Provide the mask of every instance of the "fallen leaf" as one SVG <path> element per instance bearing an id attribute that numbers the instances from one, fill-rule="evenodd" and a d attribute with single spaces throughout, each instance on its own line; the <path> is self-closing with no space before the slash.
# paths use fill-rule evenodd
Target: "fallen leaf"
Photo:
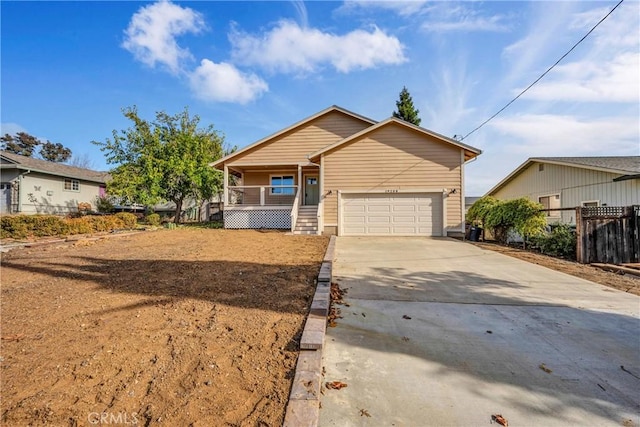
<path id="1" fill-rule="evenodd" d="M 402 340 L 406 342 L 410 341 L 410 338 L 405 336 L 404 337 L 403 335 Z"/>
<path id="2" fill-rule="evenodd" d="M 498 414 L 494 414 L 493 416 L 492 414 L 492 420 L 505 427 L 508 427 L 508 422 L 502 415 Z"/>
<path id="3" fill-rule="evenodd" d="M 332 389 L 339 390 L 343 388 L 347 387 L 347 384 L 339 381 L 334 381 L 330 382 L 326 382 L 325 385 L 327 389 Z"/>
<path id="4" fill-rule="evenodd" d="M 360 416 L 372 417 L 371 416 L 369 413 L 366 409 L 360 409 Z"/>
<path id="5" fill-rule="evenodd" d="M 411 318 L 411 317 L 407 315 L 403 315 L 402 317 L 403 319 L 407 319 L 410 320 Z"/>

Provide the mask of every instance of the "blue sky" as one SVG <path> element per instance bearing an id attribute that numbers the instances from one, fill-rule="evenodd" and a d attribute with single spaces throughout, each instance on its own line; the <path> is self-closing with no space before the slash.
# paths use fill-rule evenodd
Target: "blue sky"
<path id="1" fill-rule="evenodd" d="M 152 119 L 157 110 L 175 114 L 187 106 L 201 117 L 203 126 L 211 124 L 225 134 L 228 144 L 242 147 L 334 104 L 379 121 L 390 116 L 403 85 L 408 88 L 422 119 L 422 126 L 448 136 L 467 134 L 509 101 L 550 66 L 615 5 L 617 1 L 451 2 L 412 1 L 284 2 L 21 2 L 1 1 L 1 134 L 22 131 L 68 146 L 76 156 L 89 156 L 95 169 L 108 169 L 102 153 L 89 141 L 109 138 L 113 130 L 129 127 L 120 110 L 136 104 L 142 117 Z M 543 80 L 499 116 L 463 141 L 485 152 L 466 168 L 466 195 L 481 195 L 530 156 L 639 155 L 640 151 L 640 2 L 627 0 Z"/>

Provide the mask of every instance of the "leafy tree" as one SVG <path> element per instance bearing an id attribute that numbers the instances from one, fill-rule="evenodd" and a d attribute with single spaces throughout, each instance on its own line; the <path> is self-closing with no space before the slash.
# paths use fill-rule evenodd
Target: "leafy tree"
<path id="1" fill-rule="evenodd" d="M 6 134 L 0 138 L 2 149 L 12 153 L 29 157 L 33 156 L 35 149 L 41 143 L 38 139 L 24 132 L 19 132 L 14 135 Z"/>
<path id="2" fill-rule="evenodd" d="M 469 209 L 466 216 L 467 220 L 477 225 L 481 225 L 483 227 L 482 232 L 482 239 L 485 240 L 485 229 L 486 227 L 485 222 L 487 217 L 489 213 L 499 202 L 497 199 L 491 196 L 484 196 L 477 200 Z"/>
<path id="3" fill-rule="evenodd" d="M 198 128 L 200 118 L 196 115 L 191 118 L 187 109 L 173 116 L 157 111 L 155 121 L 150 122 L 140 118 L 136 107 L 123 109 L 124 116 L 133 122 L 132 127 L 121 131 L 113 130 L 113 139 L 107 139 L 105 143 L 93 141 L 104 152 L 108 163 L 116 166 L 110 171 L 112 179 L 108 184 L 108 194 L 120 197 L 125 201 L 151 205 L 164 200 L 173 201 L 176 205 L 175 223 L 179 223 L 183 203 L 186 198 L 201 200 L 210 199 L 222 186 L 222 174 L 208 165 L 223 156 L 224 150 L 224 137 L 210 125 L 204 129 Z"/>
<path id="4" fill-rule="evenodd" d="M 38 152 L 40 158 L 48 161 L 57 162 L 66 162 L 71 156 L 72 152 L 69 148 L 65 147 L 60 143 L 53 143 L 49 141 L 43 142 L 35 137 L 24 132 L 19 132 L 14 135 L 6 134 L 0 138 L 0 146 L 2 149 L 12 153 L 29 157 L 35 157 L 37 147 L 41 147 Z"/>
<path id="5" fill-rule="evenodd" d="M 409 92 L 405 86 L 399 94 L 399 99 L 396 103 L 397 110 L 393 112 L 393 117 L 398 118 L 413 124 L 419 126 L 422 120 L 418 117 L 419 111 L 415 107 L 411 96 Z"/>
<path id="6" fill-rule="evenodd" d="M 41 143 L 41 147 L 39 151 L 40 156 L 45 160 L 53 162 L 65 162 L 70 158 L 72 153 L 70 149 L 65 147 L 60 143 L 53 143 L 49 141 Z"/>
<path id="7" fill-rule="evenodd" d="M 497 240 L 505 242 L 509 230 L 514 230 L 524 237 L 524 241 L 531 237 L 542 233 L 545 229 L 547 224 L 544 213 L 542 212 L 543 206 L 539 203 L 523 197 L 523 198 L 501 201 L 488 210 L 485 220 L 486 226 L 491 229 Z"/>

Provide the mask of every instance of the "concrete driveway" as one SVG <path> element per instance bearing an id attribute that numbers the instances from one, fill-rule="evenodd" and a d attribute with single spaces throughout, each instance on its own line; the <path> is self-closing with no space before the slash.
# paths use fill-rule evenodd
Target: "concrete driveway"
<path id="1" fill-rule="evenodd" d="M 337 327 L 328 328 L 323 356 L 326 373 L 323 381 L 342 381 L 349 386 L 340 390 L 323 390 L 320 426 L 490 426 L 492 414 L 502 414 L 512 426 L 640 426 L 640 298 L 596 284 L 451 239 L 403 238 L 341 238 L 337 240 L 334 279 L 348 292 Z"/>

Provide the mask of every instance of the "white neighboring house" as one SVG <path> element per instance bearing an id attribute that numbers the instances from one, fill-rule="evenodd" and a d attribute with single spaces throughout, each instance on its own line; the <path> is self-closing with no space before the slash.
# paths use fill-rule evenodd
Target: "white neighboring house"
<path id="1" fill-rule="evenodd" d="M 106 182 L 109 176 L 107 172 L 100 172 L 59 163 L 36 159 L 15 154 L 0 150 L 0 214 L 52 214 L 63 215 L 78 211 L 78 204 L 83 202 L 90 203 L 95 210 L 95 197 L 105 195 L 106 189 Z"/>
<path id="2" fill-rule="evenodd" d="M 542 204 L 546 209 L 597 206 L 623 206 L 640 205 L 640 156 L 619 156 L 615 157 L 534 157 L 527 160 L 485 194 L 503 200 L 525 197 Z M 547 211 L 547 219 L 550 224 L 560 222 L 575 225 L 575 211 L 571 210 Z"/>

